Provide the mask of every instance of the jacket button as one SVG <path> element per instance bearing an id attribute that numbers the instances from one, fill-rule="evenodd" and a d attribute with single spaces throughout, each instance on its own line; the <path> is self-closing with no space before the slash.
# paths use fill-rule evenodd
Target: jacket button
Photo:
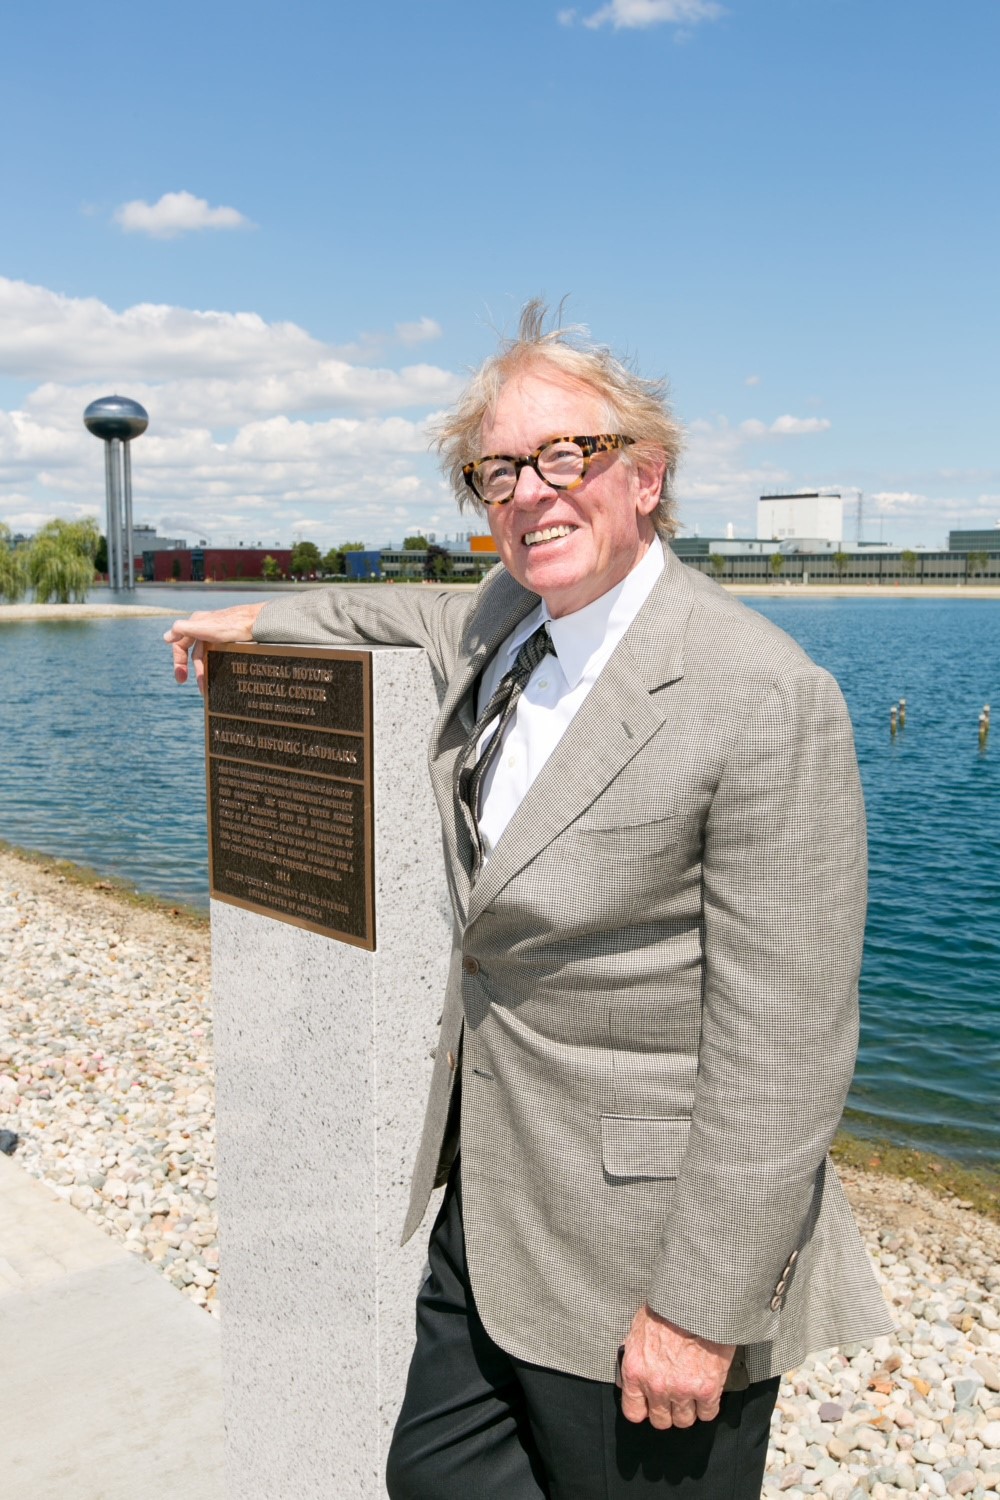
<path id="1" fill-rule="evenodd" d="M 456 1065 L 456 1058 L 453 1051 L 449 1050 L 447 1053 L 447 1063 L 450 1070 L 454 1072 Z"/>
<path id="2" fill-rule="evenodd" d="M 466 955 L 463 959 L 462 964 L 463 970 L 466 974 L 474 976 L 479 973 L 480 969 L 479 961 L 474 957 L 470 955 Z"/>
<path id="3" fill-rule="evenodd" d="M 793 1266 L 799 1257 L 799 1251 L 796 1249 L 790 1253 L 787 1264 L 789 1270 Z"/>
<path id="4" fill-rule="evenodd" d="M 775 1295 L 770 1302 L 770 1309 L 775 1312 L 780 1311 L 784 1302 L 780 1295 Z"/>
<path id="5" fill-rule="evenodd" d="M 779 1296 L 786 1290 L 787 1282 L 784 1277 L 775 1285 L 775 1294 Z"/>

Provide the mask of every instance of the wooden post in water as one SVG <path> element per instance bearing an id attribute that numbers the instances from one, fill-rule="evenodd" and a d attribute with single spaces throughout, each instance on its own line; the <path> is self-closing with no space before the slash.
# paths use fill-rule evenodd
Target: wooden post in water
<path id="1" fill-rule="evenodd" d="M 905 697 L 901 697 L 899 701 L 899 729 L 905 728 L 906 722 L 906 701 Z"/>
<path id="2" fill-rule="evenodd" d="M 892 737 L 896 737 L 897 731 L 898 705 L 893 703 L 890 712 L 890 733 Z"/>
<path id="3" fill-rule="evenodd" d="M 985 750 L 987 745 L 990 725 L 990 716 L 989 705 L 986 705 L 979 717 L 979 744 L 980 750 Z"/>

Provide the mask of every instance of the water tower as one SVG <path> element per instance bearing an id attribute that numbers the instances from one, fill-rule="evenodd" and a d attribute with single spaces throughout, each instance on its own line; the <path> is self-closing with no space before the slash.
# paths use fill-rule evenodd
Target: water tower
<path id="1" fill-rule="evenodd" d="M 130 446 L 131 440 L 141 435 L 148 426 L 148 414 L 140 404 L 128 398 L 112 395 L 92 401 L 85 410 L 83 420 L 89 431 L 105 442 L 107 524 L 106 528 L 109 586 L 112 590 L 134 589 L 135 584 L 132 545 L 132 500 Z"/>

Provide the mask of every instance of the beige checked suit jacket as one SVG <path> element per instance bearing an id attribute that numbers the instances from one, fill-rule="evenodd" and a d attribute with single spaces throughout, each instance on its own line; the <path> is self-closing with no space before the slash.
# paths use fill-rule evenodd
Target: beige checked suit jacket
<path id="1" fill-rule="evenodd" d="M 429 653 L 442 703 L 430 746 L 430 771 L 440 810 L 456 933 L 436 1061 L 405 1234 L 417 1228 L 446 1159 L 449 1104 L 460 1056 L 462 1185 L 469 1270 L 479 1310 L 491 1337 L 515 1357 L 596 1380 L 613 1380 L 617 1349 L 642 1302 L 689 1331 L 742 1347 L 735 1369 L 754 1381 L 789 1370 L 811 1350 L 886 1333 L 893 1327 L 827 1152 L 853 1071 L 866 885 L 864 813 L 849 719 L 837 686 L 787 636 L 666 551 L 665 571 L 471 887 L 469 834 L 455 792 L 456 759 L 474 723 L 477 677 L 536 599 L 498 566 L 472 598 L 452 591 L 361 587 L 300 594 L 266 605 L 254 628 L 257 641 L 417 644 Z"/>

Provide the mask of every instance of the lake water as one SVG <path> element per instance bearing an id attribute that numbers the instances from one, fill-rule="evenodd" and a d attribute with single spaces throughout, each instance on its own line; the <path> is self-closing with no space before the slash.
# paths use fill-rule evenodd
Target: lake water
<path id="1" fill-rule="evenodd" d="M 853 1128 L 993 1167 L 1000 1158 L 1000 721 L 985 754 L 979 750 L 976 722 L 986 701 L 1000 720 L 1000 601 L 779 599 L 754 604 L 837 676 L 852 713 L 869 814 L 871 861 L 871 902 L 862 987 L 862 1048 L 848 1112 Z M 0 838 L 90 865 L 173 900 L 205 906 L 207 890 L 202 704 L 194 688 L 176 688 L 161 638 L 167 619 L 125 618 L 0 625 Z M 177 589 L 168 598 L 179 611 L 261 597 Z M 908 700 L 908 726 L 891 740 L 888 709 L 902 695 Z M 137 591 L 139 603 L 166 603 L 163 591 Z"/>

